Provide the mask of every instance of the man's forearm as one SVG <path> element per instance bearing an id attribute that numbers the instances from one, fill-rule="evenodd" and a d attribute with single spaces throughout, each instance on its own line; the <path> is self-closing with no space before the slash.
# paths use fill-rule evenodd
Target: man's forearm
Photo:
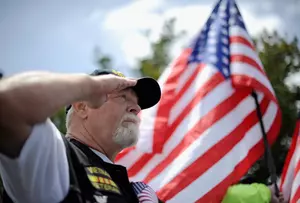
<path id="1" fill-rule="evenodd" d="M 84 100 L 91 94 L 93 83 L 90 76 L 82 74 L 60 74 L 44 72 L 37 72 L 33 73 L 27 73 L 14 76 L 0 81 L 0 133 L 1 131 L 0 142 L 4 144 L 4 140 L 7 144 L 12 140 L 17 140 L 21 137 L 23 141 L 26 140 L 31 130 L 31 126 L 44 120 L 53 114 L 60 108 L 75 101 Z M 2 147 L 0 146 L 0 152 Z"/>

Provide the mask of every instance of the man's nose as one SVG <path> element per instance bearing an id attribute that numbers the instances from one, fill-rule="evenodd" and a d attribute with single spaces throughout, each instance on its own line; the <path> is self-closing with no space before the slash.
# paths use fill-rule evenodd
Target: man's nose
<path id="1" fill-rule="evenodd" d="M 140 106 L 137 104 L 133 104 L 133 103 L 129 105 L 128 108 L 128 112 L 132 113 L 136 115 L 138 115 L 138 114 L 141 110 Z"/>

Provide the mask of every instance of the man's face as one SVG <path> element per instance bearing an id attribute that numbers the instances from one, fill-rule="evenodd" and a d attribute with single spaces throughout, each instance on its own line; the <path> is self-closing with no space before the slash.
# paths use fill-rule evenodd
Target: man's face
<path id="1" fill-rule="evenodd" d="M 89 109 L 87 121 L 88 127 L 91 134 L 98 140 L 107 144 L 116 144 L 123 149 L 133 145 L 137 143 L 139 132 L 139 125 L 140 121 L 137 115 L 140 111 L 140 107 L 138 105 L 138 99 L 133 90 L 131 89 L 127 89 L 116 93 L 108 95 L 108 99 L 100 108 L 96 109 Z"/>

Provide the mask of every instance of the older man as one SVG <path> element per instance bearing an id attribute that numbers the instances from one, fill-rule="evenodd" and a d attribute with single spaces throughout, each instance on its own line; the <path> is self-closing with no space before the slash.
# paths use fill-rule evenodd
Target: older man
<path id="1" fill-rule="evenodd" d="M 83 74 L 74 74 L 70 75 L 40 72 L 36 73 L 26 73 L 3 79 L 0 83 L 0 170 L 5 188 L 5 202 L 40 203 L 69 202 L 75 203 L 80 202 L 95 202 L 99 203 L 114 202 L 139 202 L 136 191 L 128 179 L 127 172 L 124 167 L 113 164 L 116 155 L 123 149 L 137 143 L 139 119 L 137 115 L 141 109 L 149 108 L 156 104 L 160 99 L 161 92 L 158 84 L 153 78 L 142 78 L 137 80 L 127 79 L 117 71 L 105 72 L 96 70 L 91 76 Z M 67 138 L 63 137 L 51 121 L 49 117 L 62 107 L 67 105 Z"/>

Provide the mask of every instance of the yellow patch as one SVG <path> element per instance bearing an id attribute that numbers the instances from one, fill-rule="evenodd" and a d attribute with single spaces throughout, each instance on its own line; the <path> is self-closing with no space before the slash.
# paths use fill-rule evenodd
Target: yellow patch
<path id="1" fill-rule="evenodd" d="M 112 70 L 113 73 L 121 77 L 124 77 L 125 79 L 125 75 L 118 71 L 114 70 Z"/>
<path id="2" fill-rule="evenodd" d="M 100 168 L 96 167 L 86 167 L 86 170 L 88 178 L 92 184 L 96 189 L 108 191 L 118 193 L 116 194 L 121 194 L 121 193 L 118 186 L 117 185 L 111 178 L 109 174 L 104 170 Z"/>
<path id="3" fill-rule="evenodd" d="M 111 178 L 109 174 L 104 170 L 100 168 L 96 167 L 86 167 L 87 171 L 88 169 L 89 174 L 95 174 L 100 175 L 101 174 L 110 178 Z"/>

